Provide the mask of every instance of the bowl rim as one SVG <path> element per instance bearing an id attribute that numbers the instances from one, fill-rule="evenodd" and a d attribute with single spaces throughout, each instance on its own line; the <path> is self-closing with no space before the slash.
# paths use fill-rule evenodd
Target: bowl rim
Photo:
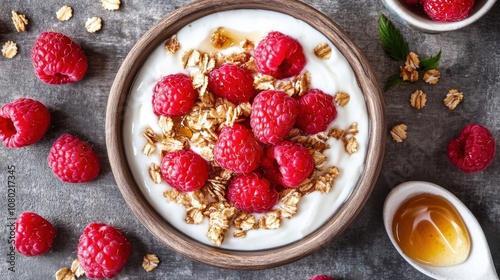
<path id="1" fill-rule="evenodd" d="M 386 132 L 385 109 L 380 87 L 368 61 L 344 31 L 326 16 L 314 8 L 296 0 L 272 0 L 268 1 L 256 0 L 199 0 L 181 7 L 169 13 L 146 32 L 136 43 L 129 52 L 116 75 L 110 91 L 106 113 L 106 141 L 108 156 L 113 174 L 120 192 L 136 217 L 153 236 L 170 248 L 190 259 L 206 264 L 227 269 L 246 270 L 264 269 L 279 266 L 302 258 L 327 245 L 335 237 L 345 230 L 352 221 L 359 213 L 371 194 L 381 169 L 385 146 Z M 327 222 L 314 232 L 300 240 L 278 248 L 254 251 L 238 251 L 213 247 L 196 241 L 185 235 L 169 224 L 150 205 L 135 182 L 125 156 L 122 138 L 123 115 L 130 89 L 142 65 L 152 51 L 184 26 L 197 19 L 217 11 L 235 10 L 236 9 L 260 9 L 280 12 L 302 20 L 323 33 L 339 50 L 347 59 L 354 72 L 365 99 L 370 122 L 370 129 L 368 146 L 363 173 L 350 195 L 337 211 Z"/>
<path id="2" fill-rule="evenodd" d="M 463 20 L 452 22 L 439 22 L 419 16 L 415 15 L 406 5 L 399 0 L 383 0 L 383 1 L 388 9 L 399 17 L 409 26 L 425 32 L 443 32 L 457 30 L 467 26 L 477 21 L 492 8 L 496 1 L 497 0 L 485 0 L 484 4 L 479 8 L 475 7 L 472 8 L 472 14 Z"/>

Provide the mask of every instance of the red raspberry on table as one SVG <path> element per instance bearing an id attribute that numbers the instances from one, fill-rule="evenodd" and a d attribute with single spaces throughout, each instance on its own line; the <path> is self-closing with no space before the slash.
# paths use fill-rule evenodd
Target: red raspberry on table
<path id="1" fill-rule="evenodd" d="M 254 51 L 254 58 L 258 69 L 261 73 L 272 76 L 279 79 L 295 76 L 300 74 L 306 63 L 306 59 L 302 47 L 298 41 L 291 37 L 277 31 L 273 31 L 260 41 Z"/>
<path id="2" fill-rule="evenodd" d="M 35 256 L 43 254 L 49 250 L 53 243 L 56 231 L 53 225 L 47 220 L 35 213 L 31 212 L 24 212 L 16 219 L 15 226 L 15 249 L 21 254 L 25 256 Z"/>
<path id="3" fill-rule="evenodd" d="M 215 69 L 209 73 L 209 81 L 208 86 L 209 90 L 219 97 L 225 98 L 230 101 L 237 104 L 245 102 L 249 102 L 256 92 L 253 86 L 253 77 L 251 72 L 241 67 L 231 64 L 225 64 Z"/>
<path id="4" fill-rule="evenodd" d="M 201 189 L 205 184 L 209 176 L 209 166 L 205 159 L 196 153 L 190 150 L 181 150 L 167 153 L 162 160 L 160 170 L 162 176 L 168 184 L 174 188 L 184 192 L 188 192 Z"/>
<path id="5" fill-rule="evenodd" d="M 90 223 L 84 230 L 83 234 L 80 236 L 79 243 L 77 247 L 77 253 L 81 268 L 85 271 L 85 275 L 90 278 L 111 278 L 117 275 L 123 268 L 130 255 L 130 244 L 126 237 L 117 229 L 103 223 Z"/>
<path id="6" fill-rule="evenodd" d="M 295 188 L 307 178 L 310 176 L 314 168 L 314 161 L 308 149 L 299 144 L 288 141 L 282 141 L 274 146 L 270 146 L 265 150 L 264 155 L 261 161 L 261 166 L 265 175 L 275 183 L 287 188 Z"/>
<path id="7" fill-rule="evenodd" d="M 261 174 L 257 173 L 249 173 L 247 174 L 242 174 L 238 175 L 232 179 L 228 187 L 227 194 L 227 199 L 237 208 L 242 211 L 249 213 L 259 213 L 266 212 L 272 209 L 275 204 L 277 203 L 279 195 L 277 191 L 273 188 L 271 184 L 267 179 L 263 178 Z"/>
<path id="8" fill-rule="evenodd" d="M 167 116 L 181 116 L 187 113 L 194 105 L 198 96 L 198 94 L 192 85 L 192 82 L 189 76 L 180 73 L 178 74 L 173 74 L 165 76 L 159 81 L 158 81 L 153 90 L 153 95 L 152 102 L 154 113 L 158 116 L 166 115 Z"/>
<path id="9" fill-rule="evenodd" d="M 231 170 L 237 173 L 250 173 L 259 167 L 261 158 L 263 154 L 263 150 L 262 148 L 255 138 L 253 132 L 241 124 L 235 124 L 232 126 L 227 126 L 223 128 L 215 145 L 213 151 L 215 160 L 222 168 Z"/>
<path id="10" fill-rule="evenodd" d="M 463 128 L 459 136 L 448 143 L 448 156 L 452 163 L 452 164 L 467 173 L 471 173 L 483 170 L 490 166 L 494 159 L 496 147 L 495 145 L 495 141 L 490 131 L 486 128 L 480 125 L 471 123 Z"/>
<path id="11" fill-rule="evenodd" d="M 312 277 L 308 280 L 334 280 L 336 279 L 327 275 L 316 275 Z"/>
<path id="12" fill-rule="evenodd" d="M 48 130 L 50 122 L 50 115 L 45 105 L 38 101 L 27 98 L 21 98 L 3 106 L 0 110 L 0 138 L 6 147 L 14 148 L 18 148 L 33 144 L 42 138 Z"/>
<path id="13" fill-rule="evenodd" d="M 314 134 L 326 130 L 328 126 L 337 116 L 337 112 L 333 101 L 333 97 L 317 89 L 312 89 L 298 100 L 299 107 L 299 111 L 296 122 L 296 127 L 302 130 L 308 134 Z"/>
<path id="14" fill-rule="evenodd" d="M 281 91 L 268 90 L 260 93 L 256 96 L 252 105 L 252 110 L 250 118 L 250 123 L 256 137 L 260 142 L 268 144 L 276 144 L 287 135 L 295 123 L 298 112 L 298 108 L 297 101 Z"/>
<path id="15" fill-rule="evenodd" d="M 426 0 L 421 2 L 426 13 L 432 20 L 442 22 L 449 22 L 458 21 L 467 18 L 474 4 L 475 0 Z"/>
<path id="16" fill-rule="evenodd" d="M 87 58 L 79 46 L 67 36 L 63 34 L 55 32 L 43 32 L 38 37 L 31 52 L 32 63 L 37 77 L 45 83 L 54 85 L 59 84 L 73 83 L 82 79 L 87 71 Z"/>
<path id="17" fill-rule="evenodd" d="M 88 144 L 75 136 L 68 134 L 64 134 L 54 142 L 50 150 L 48 158 L 48 162 L 55 175 L 63 182 L 76 183 L 80 183 L 89 181 L 95 178 L 99 174 L 100 168 L 100 162 L 98 156 Z"/>

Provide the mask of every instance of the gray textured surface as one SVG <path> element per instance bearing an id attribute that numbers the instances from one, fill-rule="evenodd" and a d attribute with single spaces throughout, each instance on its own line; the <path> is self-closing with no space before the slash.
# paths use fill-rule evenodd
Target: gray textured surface
<path id="1" fill-rule="evenodd" d="M 481 123 L 489 128 L 500 143 L 500 94 L 500 8 L 498 4 L 482 19 L 471 26 L 458 31 L 435 35 L 419 33 L 402 25 L 377 1 L 304 1 L 324 13 L 342 27 L 360 48 L 371 63 L 381 84 L 391 75 L 397 73 L 399 65 L 385 56 L 378 41 L 377 22 L 379 13 L 385 13 L 401 29 L 411 48 L 424 57 L 443 51 L 441 63 L 442 81 L 434 86 L 418 84 L 428 95 L 428 105 L 419 112 L 409 106 L 408 97 L 418 85 L 399 86 L 384 94 L 386 104 L 388 127 L 403 122 L 408 125 L 408 141 L 398 144 L 388 140 L 382 172 L 371 197 L 361 213 L 342 235 L 328 246 L 299 261 L 277 268 L 261 271 L 230 271 L 211 267 L 188 260 L 167 248 L 150 235 L 134 216 L 120 194 L 110 169 L 106 153 L 104 123 L 108 93 L 118 68 L 133 45 L 150 27 L 166 14 L 190 1 L 124 0 L 119 11 L 105 11 L 99 1 L 30 1 L 2 0 L 0 7 L 0 43 L 13 39 L 19 45 L 19 53 L 12 61 L 0 56 L 0 105 L 22 97 L 36 98 L 48 106 L 52 117 L 51 129 L 39 143 L 20 149 L 0 148 L 0 225 L 7 225 L 9 216 L 7 209 L 8 166 L 15 166 L 16 216 L 25 211 L 35 211 L 50 220 L 57 229 L 57 237 L 52 251 L 40 257 L 29 258 L 15 255 L 15 272 L 8 271 L 8 226 L 0 226 L 0 279 L 52 279 L 59 268 L 70 265 L 76 254 L 78 237 L 89 222 L 100 221 L 120 227 L 132 243 L 133 253 L 126 267 L 116 279 L 307 279 L 316 274 L 329 274 L 340 279 L 428 279 L 405 262 L 391 245 L 382 223 L 382 208 L 385 197 L 396 184 L 409 180 L 427 180 L 444 186 L 464 202 L 479 220 L 486 234 L 496 267 L 500 271 L 500 184 L 500 162 L 498 153 L 493 164 L 485 171 L 474 174 L 464 174 L 451 165 L 446 156 L 446 143 L 457 134 L 464 125 L 470 122 Z M 62 32 L 73 38 L 83 49 L 90 61 L 86 77 L 76 84 L 57 86 L 45 85 L 34 76 L 29 53 L 37 34 L 48 30 Z M 102 172 L 96 180 L 82 185 L 64 184 L 54 177 L 45 161 L 51 144 L 65 132 L 73 133 L 90 142 L 102 160 Z M 455 111 L 448 111 L 441 102 L 450 88 L 457 88 L 464 92 L 465 100 Z M 11 9 L 26 14 L 30 21 L 26 32 L 17 34 L 10 20 Z M 159 268 L 148 274 L 141 267 L 142 256 L 151 252 L 156 253 L 162 262 Z M 98 16 L 104 20 L 103 30 L 95 34 L 87 33 L 83 26 L 87 17 Z M 59 22 L 54 14 L 64 3 L 73 6 L 75 16 L 67 22 Z"/>

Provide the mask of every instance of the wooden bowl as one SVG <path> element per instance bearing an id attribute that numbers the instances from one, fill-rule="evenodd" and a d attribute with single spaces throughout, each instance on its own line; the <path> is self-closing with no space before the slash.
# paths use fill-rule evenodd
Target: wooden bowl
<path id="1" fill-rule="evenodd" d="M 344 32 L 326 16 L 309 6 L 298 1 L 284 0 L 261 1 L 257 0 L 207 0 L 194 2 L 178 9 L 167 15 L 142 36 L 129 53 L 118 72 L 111 89 L 108 102 L 106 122 L 106 140 L 111 167 L 118 186 L 126 202 L 143 225 L 159 240 L 177 252 L 195 261 L 218 267 L 243 270 L 263 269 L 282 265 L 304 257 L 321 248 L 326 246 L 347 227 L 360 211 L 370 195 L 381 168 L 385 143 L 386 128 L 384 106 L 379 86 L 366 58 Z M 277 248 L 254 251 L 239 251 L 217 248 L 200 243 L 183 234 L 164 220 L 148 202 L 135 182 L 126 158 L 122 136 L 123 116 L 131 87 L 139 70 L 152 51 L 180 29 L 196 19 L 215 12 L 235 9 L 262 9 L 280 12 L 302 20 L 323 33 L 339 50 L 346 58 L 355 73 L 360 88 L 365 98 L 369 121 L 369 137 L 365 165 L 361 176 L 351 194 L 338 210 L 326 223 L 313 233 L 294 243 Z"/>

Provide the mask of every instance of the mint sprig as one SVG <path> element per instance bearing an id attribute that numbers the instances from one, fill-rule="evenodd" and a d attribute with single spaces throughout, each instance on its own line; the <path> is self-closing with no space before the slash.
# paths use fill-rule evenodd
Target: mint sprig
<path id="1" fill-rule="evenodd" d="M 399 73 L 388 78 L 385 85 L 383 89 L 384 92 L 388 90 L 394 86 L 398 84 L 406 82 L 400 77 Z"/>
<path id="2" fill-rule="evenodd" d="M 421 60 L 419 66 L 419 70 L 425 71 L 435 69 L 439 66 L 439 62 L 441 57 L 441 50 L 434 56 L 432 56 L 426 59 Z"/>
<path id="3" fill-rule="evenodd" d="M 406 61 L 406 57 L 410 52 L 408 43 L 404 39 L 399 29 L 384 15 L 380 13 L 379 22 L 379 38 L 382 44 L 382 47 L 385 53 L 392 59 L 396 61 Z M 418 71 L 425 71 L 437 68 L 441 57 L 441 49 L 436 55 L 420 61 Z M 386 83 L 383 90 L 386 91 L 398 84 L 406 82 L 398 75 L 393 75 L 387 79 Z"/>
<path id="4" fill-rule="evenodd" d="M 389 20 L 382 14 L 380 14 L 379 23 L 379 37 L 382 44 L 383 49 L 388 56 L 392 59 L 398 61 L 405 61 L 406 57 L 409 52 L 409 48 L 408 44 L 404 39 L 401 33 L 390 20 Z"/>

